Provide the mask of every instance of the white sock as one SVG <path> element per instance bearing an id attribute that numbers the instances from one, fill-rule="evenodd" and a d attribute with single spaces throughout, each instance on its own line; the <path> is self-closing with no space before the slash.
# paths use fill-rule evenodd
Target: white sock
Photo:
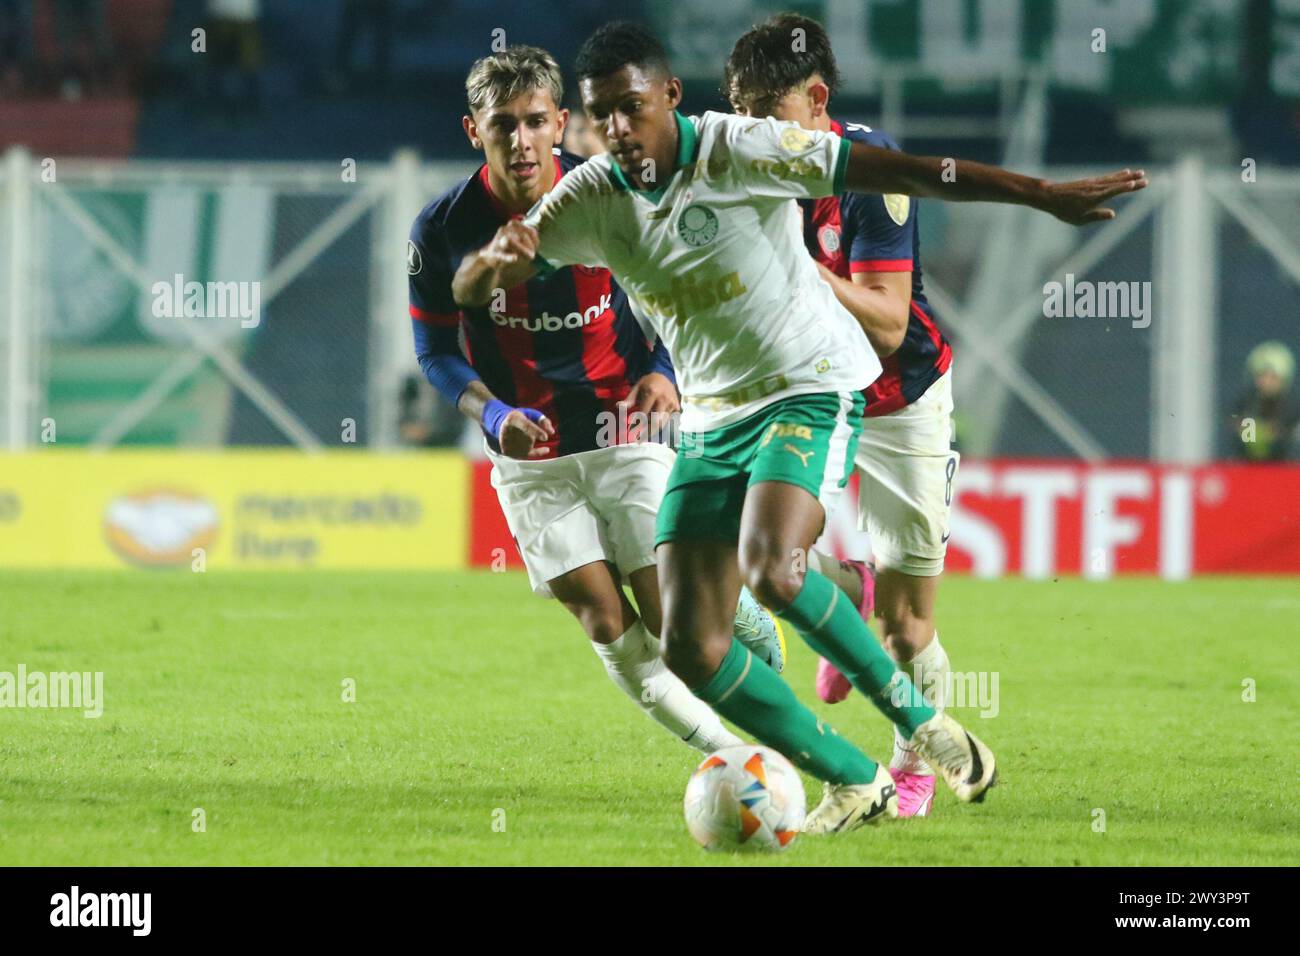
<path id="1" fill-rule="evenodd" d="M 938 712 L 942 713 L 947 703 L 946 694 L 950 670 L 949 658 L 941 645 L 936 631 L 929 644 L 913 657 L 910 662 L 899 664 L 900 669 L 909 674 L 916 686 L 922 691 L 927 702 L 932 704 Z M 912 749 L 910 743 L 895 726 L 893 755 L 890 764 L 890 768 L 921 775 L 933 775 L 933 769 Z"/>
<path id="2" fill-rule="evenodd" d="M 693 695 L 680 679 L 667 668 L 659 655 L 659 641 L 650 634 L 639 619 L 627 632 L 607 646 L 593 642 L 592 646 L 605 665 L 607 673 L 613 682 L 653 719 L 691 746 L 706 753 L 730 746 L 739 745 L 744 742 L 725 728 L 717 714 L 703 701 Z"/>

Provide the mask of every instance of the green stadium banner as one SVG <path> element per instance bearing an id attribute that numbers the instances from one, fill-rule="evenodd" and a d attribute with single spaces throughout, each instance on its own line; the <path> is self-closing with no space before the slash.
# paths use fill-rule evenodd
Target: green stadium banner
<path id="1" fill-rule="evenodd" d="M 1245 22 L 1251 0 L 813 0 L 735 0 L 709 5 L 650 4 L 653 23 L 668 40 L 680 75 L 697 80 L 717 79 L 734 40 L 752 24 L 773 13 L 789 10 L 813 16 L 826 25 L 836 49 L 847 93 L 869 95 L 879 91 L 882 74 L 903 75 L 910 100 L 936 100 L 1034 70 L 1042 70 L 1054 89 L 1101 93 L 1122 105 L 1155 103 L 1226 104 L 1241 91 L 1245 59 L 1272 60 L 1266 79 L 1278 96 L 1300 96 L 1300 0 L 1275 0 L 1256 37 L 1247 37 Z"/>

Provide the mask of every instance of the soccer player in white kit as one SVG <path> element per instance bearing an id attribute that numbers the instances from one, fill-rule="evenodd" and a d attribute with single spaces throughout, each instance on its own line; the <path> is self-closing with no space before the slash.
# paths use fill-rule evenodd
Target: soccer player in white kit
<path id="1" fill-rule="evenodd" d="M 819 720 L 776 674 L 733 638 L 730 624 L 742 579 L 759 600 L 792 622 L 813 649 L 829 660 L 895 724 L 963 802 L 979 801 L 997 778 L 993 753 L 948 715 L 936 713 L 875 640 L 866 624 L 834 584 L 806 565 L 806 554 L 824 526 L 827 504 L 848 479 L 862 413 L 861 391 L 880 374 L 879 362 L 851 314 L 841 306 L 803 247 L 800 210 L 792 200 L 854 191 L 1021 203 L 1078 224 L 1111 217 L 1099 203 L 1146 184 L 1140 171 L 1058 185 L 974 163 L 957 162 L 952 183 L 942 160 L 917 158 L 776 122 L 712 113 L 689 118 L 677 112 L 682 90 L 658 41 L 638 24 L 612 23 L 599 29 L 585 42 L 575 65 L 585 110 L 610 149 L 569 174 L 520 221 L 505 224 L 490 243 L 462 260 L 452 284 L 456 303 L 469 307 L 489 301 L 494 290 L 568 263 L 607 267 L 628 295 L 634 314 L 663 340 L 674 360 L 682 399 L 683 440 L 658 517 L 658 572 L 664 608 L 664 655 L 670 669 L 715 710 L 826 783 L 823 801 L 804 821 L 807 833 L 837 832 L 898 815 L 897 794 L 888 772 Z"/>

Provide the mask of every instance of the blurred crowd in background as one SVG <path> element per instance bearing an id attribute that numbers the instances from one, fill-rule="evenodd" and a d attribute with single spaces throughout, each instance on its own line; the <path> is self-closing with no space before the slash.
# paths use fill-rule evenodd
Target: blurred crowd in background
<path id="1" fill-rule="evenodd" d="M 133 93 L 153 97 L 178 96 L 193 103 L 218 107 L 228 117 L 252 121 L 260 111 L 268 36 L 276 63 L 297 63 L 300 91 L 337 95 L 359 90 L 380 94 L 389 91 L 396 0 L 340 0 L 336 3 L 300 5 L 310 16 L 270 16 L 264 21 L 265 7 L 276 7 L 259 0 L 136 0 L 129 4 L 107 0 L 0 0 L 0 90 L 8 97 L 40 98 L 54 95 L 66 100 Z M 186 27 L 206 31 L 199 49 L 190 35 L 189 53 L 206 53 L 205 59 L 192 62 L 194 79 L 186 78 L 186 65 L 163 40 L 181 39 Z M 315 47 L 311 68 L 292 45 L 304 26 Z"/>
<path id="2" fill-rule="evenodd" d="M 615 10 L 597 0 L 312 0 L 0 0 L 0 97 L 10 102 L 130 98 L 137 104 L 138 126 L 129 151 L 133 156 L 218 156 L 304 158 L 330 152 L 386 158 L 399 145 L 413 145 L 430 157 L 463 155 L 464 146 L 454 134 L 461 109 L 463 76 L 476 51 L 486 53 L 499 24 L 529 22 L 529 36 L 504 36 L 505 42 L 529 42 L 549 48 L 566 65 L 590 30 L 613 15 L 645 20 L 662 29 L 673 47 L 697 54 L 714 42 L 719 62 L 726 51 L 724 31 L 700 31 L 701 5 L 685 5 L 688 14 L 672 19 L 672 4 L 649 0 L 627 0 Z M 1225 111 L 1233 134 L 1258 158 L 1300 156 L 1300 67 L 1277 34 L 1279 21 L 1300 15 L 1289 0 L 1161 0 L 1159 32 L 1188 49 L 1186 70 L 1169 70 L 1174 96 L 1205 102 L 1211 98 Z M 1118 98 L 1061 88 L 1052 97 L 1053 139 L 1077 162 L 1105 161 L 1118 154 L 1141 160 L 1142 137 L 1123 134 L 1115 120 Z M 737 31 L 782 4 L 756 0 L 723 4 L 712 13 L 737 24 Z M 717 93 L 717 77 L 686 73 L 688 101 L 696 108 L 726 108 Z M 1025 36 L 1047 35 L 1052 30 L 1053 0 L 1023 0 Z M 913 1 L 877 2 L 871 15 L 890 28 L 900 13 L 909 12 L 907 34 L 919 31 Z M 218 141 L 200 123 L 193 138 L 176 132 L 178 116 L 215 120 L 226 137 Z M 879 97 L 847 90 L 843 108 L 879 108 Z M 817 14 L 822 3 L 788 4 Z M 206 31 L 200 51 L 192 35 L 197 28 Z M 1169 90 L 1152 88 L 1153 99 L 1168 98 Z M 1135 52 L 1139 62 L 1155 55 L 1145 48 Z"/>

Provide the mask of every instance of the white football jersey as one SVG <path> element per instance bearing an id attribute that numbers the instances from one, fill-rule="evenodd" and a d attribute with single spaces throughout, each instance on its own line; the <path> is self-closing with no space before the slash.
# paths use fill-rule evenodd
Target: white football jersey
<path id="1" fill-rule="evenodd" d="M 795 199 L 827 196 L 841 192 L 850 143 L 835 134 L 804 130 L 796 124 L 710 112 L 696 118 L 677 115 L 680 137 L 677 170 L 660 190 L 635 190 L 609 155 L 598 155 L 565 175 L 523 220 L 539 230 L 539 271 L 572 264 L 606 267 L 626 293 L 639 323 L 662 338 L 673 361 L 683 399 L 682 429 L 701 432 L 744 418 L 768 404 L 791 395 L 863 389 L 878 377 L 882 368 L 863 331 L 821 277 L 804 244 L 802 212 Z"/>

